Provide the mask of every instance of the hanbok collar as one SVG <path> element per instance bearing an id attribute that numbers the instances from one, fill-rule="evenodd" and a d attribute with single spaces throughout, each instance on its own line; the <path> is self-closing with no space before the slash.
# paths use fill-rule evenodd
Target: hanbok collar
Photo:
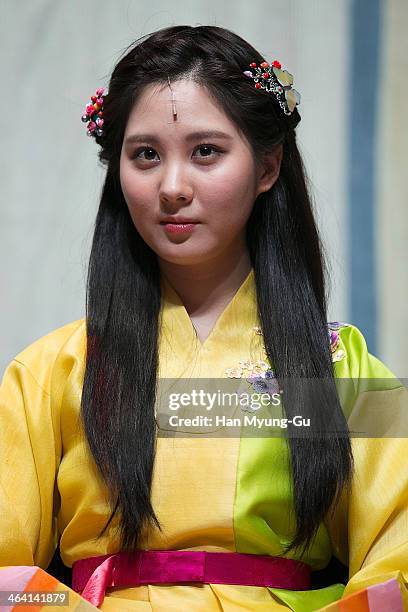
<path id="1" fill-rule="evenodd" d="M 186 309 L 180 297 L 167 279 L 163 274 L 161 278 L 162 300 L 160 326 L 161 334 L 160 353 L 163 367 L 168 371 L 173 373 L 168 376 L 177 376 L 169 360 L 182 360 L 186 365 L 208 359 L 222 362 L 225 354 L 225 368 L 231 360 L 227 355 L 233 353 L 245 351 L 246 345 L 245 336 L 249 341 L 254 326 L 258 323 L 255 280 L 253 267 L 248 274 L 231 300 L 220 315 L 210 333 L 203 343 L 199 339 Z M 174 364 L 179 372 L 180 364 Z"/>

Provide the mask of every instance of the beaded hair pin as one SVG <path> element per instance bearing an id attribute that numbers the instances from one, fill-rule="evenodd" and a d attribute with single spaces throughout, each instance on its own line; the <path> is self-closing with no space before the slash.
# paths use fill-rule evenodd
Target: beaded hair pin
<path id="1" fill-rule="evenodd" d="M 258 66 L 254 61 L 249 66 L 254 72 L 247 70 L 243 72 L 244 75 L 254 80 L 256 89 L 264 89 L 269 93 L 273 93 L 276 97 L 280 106 L 286 115 L 291 115 L 296 106 L 300 104 L 300 94 L 292 87 L 293 83 L 293 75 L 286 71 L 281 69 L 281 64 L 278 60 L 274 60 L 271 65 L 265 61 Z"/>
<path id="2" fill-rule="evenodd" d="M 87 128 L 87 136 L 103 136 L 104 132 L 102 128 L 104 123 L 103 114 L 103 106 L 104 102 L 103 95 L 106 88 L 98 88 L 88 104 L 87 104 L 85 112 L 81 118 L 84 123 L 89 122 Z"/>

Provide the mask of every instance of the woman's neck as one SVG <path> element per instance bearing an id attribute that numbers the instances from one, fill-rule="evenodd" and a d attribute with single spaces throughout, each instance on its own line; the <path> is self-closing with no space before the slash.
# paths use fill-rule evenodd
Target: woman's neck
<path id="1" fill-rule="evenodd" d="M 190 316 L 199 318 L 205 316 L 217 315 L 226 307 L 250 272 L 252 266 L 248 252 L 246 250 L 239 259 L 233 258 L 227 260 L 207 262 L 193 266 L 184 266 L 161 260 L 159 265 L 162 273 L 177 293 Z"/>

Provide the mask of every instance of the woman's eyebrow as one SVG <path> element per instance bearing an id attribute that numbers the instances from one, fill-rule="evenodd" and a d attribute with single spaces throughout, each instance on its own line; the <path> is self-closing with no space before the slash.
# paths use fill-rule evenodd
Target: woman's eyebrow
<path id="1" fill-rule="evenodd" d="M 233 138 L 231 135 L 226 133 L 219 130 L 207 130 L 205 131 L 197 131 L 189 133 L 185 138 L 185 141 L 188 142 L 200 139 L 207 138 L 219 138 L 228 140 L 232 140 Z M 159 144 L 161 139 L 153 134 L 143 133 L 141 134 L 135 134 L 128 136 L 125 140 L 125 145 L 132 144 L 139 142 L 143 142 L 147 141 L 153 144 Z"/>

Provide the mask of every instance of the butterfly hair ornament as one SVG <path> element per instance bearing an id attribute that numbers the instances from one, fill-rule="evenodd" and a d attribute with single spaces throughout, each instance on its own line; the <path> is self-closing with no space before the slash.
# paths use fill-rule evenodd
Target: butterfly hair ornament
<path id="1" fill-rule="evenodd" d="M 98 88 L 87 105 L 84 113 L 81 118 L 84 123 L 88 123 L 87 128 L 87 135 L 94 137 L 104 135 L 103 125 L 104 125 L 103 111 L 104 99 L 104 95 L 105 88 Z"/>
<path id="2" fill-rule="evenodd" d="M 253 70 L 246 70 L 242 73 L 248 77 L 253 79 L 255 84 L 255 89 L 263 89 L 270 93 L 274 94 L 280 106 L 286 115 L 291 115 L 295 109 L 300 103 L 300 94 L 292 87 L 293 83 L 293 75 L 287 71 L 281 69 L 281 64 L 277 59 L 270 64 L 264 61 L 258 65 L 254 62 L 248 65 Z"/>

